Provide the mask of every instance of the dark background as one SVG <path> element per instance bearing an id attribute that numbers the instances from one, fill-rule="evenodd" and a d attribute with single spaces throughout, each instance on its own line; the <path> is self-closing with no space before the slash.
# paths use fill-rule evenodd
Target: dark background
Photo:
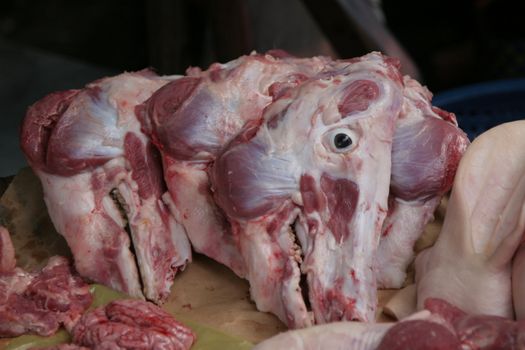
<path id="1" fill-rule="evenodd" d="M 525 1 L 485 0 L 404 1 L 400 0 L 344 0 L 352 6 L 346 8 L 337 0 L 174 0 L 131 1 L 1 0 L 0 6 L 0 176 L 12 174 L 25 163 L 18 147 L 17 129 L 28 105 L 52 91 L 78 87 L 103 76 L 151 67 L 161 74 L 183 74 L 188 65 L 206 67 L 214 61 L 225 62 L 255 50 L 259 52 L 279 48 L 298 56 L 326 55 L 348 58 L 377 49 L 396 56 L 401 51 L 405 71 L 416 77 L 436 93 L 472 83 L 525 75 L 525 27 L 520 19 L 525 9 Z"/>

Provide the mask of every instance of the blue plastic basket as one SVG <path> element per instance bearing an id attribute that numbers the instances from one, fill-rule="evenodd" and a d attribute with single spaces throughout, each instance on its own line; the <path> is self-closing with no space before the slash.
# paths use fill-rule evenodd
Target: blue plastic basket
<path id="1" fill-rule="evenodd" d="M 449 90 L 435 95 L 433 101 L 434 105 L 456 114 L 459 125 L 467 134 L 471 140 L 485 131 L 497 125 L 514 120 L 525 119 L 525 79 L 509 79 L 470 85 L 463 87 Z"/>

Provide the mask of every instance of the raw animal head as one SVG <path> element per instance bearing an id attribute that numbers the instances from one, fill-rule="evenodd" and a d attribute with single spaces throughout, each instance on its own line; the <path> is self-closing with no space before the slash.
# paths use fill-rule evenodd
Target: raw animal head
<path id="1" fill-rule="evenodd" d="M 72 90 L 50 94 L 29 108 L 21 132 L 21 145 L 29 163 L 41 180 L 48 212 L 56 228 L 66 239 L 75 259 L 75 266 L 80 274 L 90 279 L 135 296 L 161 302 L 168 297 L 175 273 L 191 259 L 191 249 L 184 231 L 176 222 L 160 198 L 165 190 L 159 153 L 140 129 L 140 124 L 135 114 L 135 106 L 150 97 L 152 93 L 172 79 L 160 78 L 147 70 L 99 80 L 90 84 L 81 90 Z M 129 249 L 132 242 L 134 249 Z"/>
<path id="2" fill-rule="evenodd" d="M 248 126 L 218 157 L 211 172 L 216 201 L 233 224 L 234 234 L 238 237 L 241 253 L 244 257 L 254 299 L 261 310 L 274 312 L 292 328 L 345 319 L 369 321 L 375 320 L 376 300 L 376 283 L 374 269 L 374 257 L 382 224 L 386 214 L 390 180 L 392 142 L 397 118 L 403 103 L 402 79 L 394 65 L 380 55 L 375 54 L 329 70 L 289 91 L 266 108 L 263 123 Z M 306 276 L 306 283 L 301 283 L 302 275 Z"/>
<path id="3" fill-rule="evenodd" d="M 324 68 L 331 60 L 320 57 L 304 59 L 271 55 L 252 54 L 224 64 L 214 64 L 206 71 L 192 68 L 188 70 L 188 76 L 169 83 L 154 93 L 148 101 L 139 108 L 143 127 L 162 154 L 165 180 L 168 188 L 170 208 L 176 218 L 184 227 L 195 251 L 202 253 L 226 265 L 241 277 L 245 277 L 243 257 L 239 254 L 237 245 L 232 238 L 230 225 L 216 205 L 210 192 L 207 169 L 226 145 L 242 130 L 244 125 L 259 121 L 264 107 L 271 103 L 273 97 L 279 96 L 289 88 L 298 85 Z"/>

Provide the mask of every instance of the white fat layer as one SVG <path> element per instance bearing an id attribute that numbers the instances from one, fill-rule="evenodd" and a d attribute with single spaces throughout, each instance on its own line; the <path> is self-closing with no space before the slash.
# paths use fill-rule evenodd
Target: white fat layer
<path id="1" fill-rule="evenodd" d="M 263 133 L 253 141 L 255 145 L 251 144 L 242 144 L 237 147 L 242 148 L 247 147 L 247 152 L 240 152 L 245 159 L 238 160 L 243 163 L 244 172 L 246 168 L 251 176 L 247 177 L 242 185 L 246 194 L 243 198 L 243 205 L 248 209 L 257 208 L 262 201 L 272 201 L 279 197 L 289 197 L 292 193 L 298 189 L 298 184 L 297 169 L 299 168 L 295 158 L 289 154 L 282 155 L 267 149 L 265 145 L 271 141 L 263 129 Z"/>
<path id="2" fill-rule="evenodd" d="M 118 119 L 118 114 L 111 108 L 106 100 L 86 102 L 88 108 L 85 110 L 78 110 L 75 108 L 71 108 L 65 113 L 64 118 L 68 118 L 68 114 L 73 113 L 78 116 L 71 125 L 70 137 L 72 137 L 71 152 L 72 158 L 82 159 L 85 158 L 110 158 L 118 156 L 122 154 L 122 142 L 124 130 L 120 129 L 117 125 Z M 82 96 L 82 99 L 90 100 L 90 96 Z M 79 97 L 75 102 L 81 102 Z"/>
<path id="3" fill-rule="evenodd" d="M 345 350 L 349 349 L 356 350 L 373 350 L 377 348 L 385 335 L 396 323 L 374 323 L 352 322 L 337 322 L 329 324 L 313 326 L 305 329 L 295 330 L 291 330 L 281 333 L 258 344 L 254 349 L 255 350 L 293 349 L 294 350 L 313 350 L 334 349 Z M 423 310 L 409 316 L 400 322 L 412 320 L 426 320 L 440 324 L 448 328 L 454 333 L 454 329 L 450 329 L 451 325 L 444 321 L 441 317 L 432 314 L 427 310 Z"/>
<path id="4" fill-rule="evenodd" d="M 91 183 L 91 173 L 82 173 L 74 176 L 66 177 L 48 174 L 40 171 L 37 173 L 43 185 L 44 197 L 50 217 L 58 232 L 64 236 L 75 258 L 75 265 L 80 274 L 98 282 L 103 283 L 117 290 L 123 290 L 136 297 L 142 297 L 136 265 L 129 249 L 129 239 L 123 229 L 117 225 L 118 231 L 108 231 L 105 219 L 99 218 L 95 203 L 95 196 Z M 99 261 L 98 264 L 93 264 L 92 258 L 99 259 L 105 244 L 114 244 L 117 251 L 115 262 L 124 281 L 123 286 L 118 279 L 114 278 L 115 274 L 106 278 L 101 277 L 101 266 L 115 268 L 114 264 L 104 261 Z"/>
<path id="5" fill-rule="evenodd" d="M 223 216 L 217 209 L 210 192 L 201 191 L 209 186 L 208 176 L 205 168 L 200 164 L 185 162 L 171 162 L 164 157 L 164 176 L 170 193 L 163 194 L 163 200 L 168 206 L 175 220 L 174 225 L 183 227 L 195 251 L 202 253 L 229 267 L 240 277 L 245 277 L 245 270 L 243 258 L 240 254 L 236 244 L 233 240 L 230 228 L 225 225 Z"/>
<path id="6" fill-rule="evenodd" d="M 138 73 L 127 73 L 114 77 L 105 79 L 92 84 L 87 87 L 98 89 L 96 92 L 85 90 L 78 95 L 61 118 L 57 127 L 68 127 L 67 133 L 70 156 L 75 159 L 108 158 L 113 158 L 124 155 L 123 144 L 126 133 L 133 132 L 145 140 L 145 136 L 140 130 L 141 126 L 135 115 L 135 106 L 145 101 L 152 93 L 175 77 L 158 78 L 146 77 Z"/>
<path id="7" fill-rule="evenodd" d="M 338 322 L 325 325 L 319 325 L 304 329 L 285 332 L 264 341 L 256 346 L 253 350 L 267 350 L 282 349 L 305 350 L 320 350 L 325 349 L 344 350 L 348 349 L 359 350 L 372 350 L 377 348 L 383 337 L 394 324 L 392 323 L 378 323 Z"/>
<path id="8" fill-rule="evenodd" d="M 397 199 L 393 211 L 391 210 L 384 222 L 384 227 L 389 227 L 389 232 L 386 236 L 382 236 L 376 256 L 376 269 L 378 285 L 379 288 L 401 288 L 406 278 L 408 266 L 413 259 L 414 255 L 413 246 L 423 231 L 425 226 L 433 217 L 434 212 L 441 200 L 440 196 L 437 196 L 423 203 L 415 202 L 407 202 Z"/>

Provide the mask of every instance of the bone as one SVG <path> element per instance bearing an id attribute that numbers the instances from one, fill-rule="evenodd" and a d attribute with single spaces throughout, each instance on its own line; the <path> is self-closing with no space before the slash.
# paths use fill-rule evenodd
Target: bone
<path id="1" fill-rule="evenodd" d="M 64 236 L 73 254 L 77 271 L 85 277 L 136 297 L 149 299 L 159 303 L 167 298 L 175 274 L 191 260 L 190 246 L 183 227 L 178 225 L 161 198 L 165 189 L 159 155 L 143 132 L 135 108 L 150 97 L 152 93 L 176 77 L 158 77 L 153 72 L 141 71 L 98 80 L 82 89 L 50 94 L 30 107 L 22 126 L 21 146 L 30 164 L 41 181 L 48 212 L 58 232 Z M 116 188 L 120 194 L 118 206 L 113 200 L 111 192 Z M 121 217 L 120 208 L 124 209 L 126 218 Z"/>

